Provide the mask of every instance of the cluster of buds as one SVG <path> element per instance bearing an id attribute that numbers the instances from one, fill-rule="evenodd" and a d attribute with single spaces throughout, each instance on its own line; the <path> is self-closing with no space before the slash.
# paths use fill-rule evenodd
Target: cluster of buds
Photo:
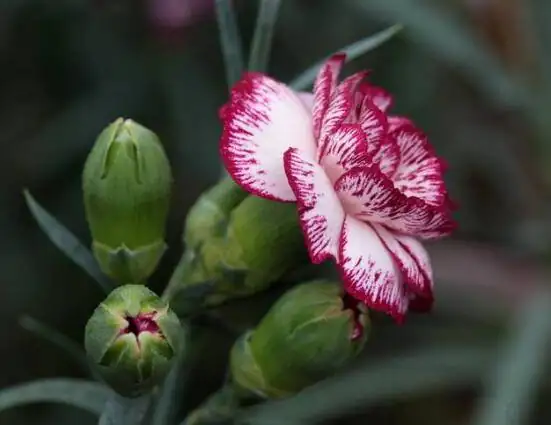
<path id="1" fill-rule="evenodd" d="M 170 199 L 171 171 L 167 157 L 157 136 L 146 128 L 130 120 L 117 119 L 100 134 L 86 161 L 83 173 L 84 206 L 92 238 L 92 250 L 102 271 L 120 285 L 98 306 L 85 327 L 85 348 L 92 364 L 101 377 L 120 394 L 127 397 L 137 397 L 149 391 L 165 377 L 181 349 L 183 329 L 178 318 L 164 301 L 143 284 L 156 268 L 165 250 L 164 234 Z"/>

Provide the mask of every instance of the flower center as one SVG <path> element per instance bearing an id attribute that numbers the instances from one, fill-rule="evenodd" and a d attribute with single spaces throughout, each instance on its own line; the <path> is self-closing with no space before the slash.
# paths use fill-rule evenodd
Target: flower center
<path id="1" fill-rule="evenodd" d="M 149 313 L 145 314 L 140 314 L 134 317 L 126 315 L 125 319 L 128 323 L 127 327 L 123 331 L 124 334 L 128 334 L 132 333 L 137 337 L 141 332 L 159 333 L 159 328 L 157 324 L 153 318 L 154 313 Z"/>
<path id="2" fill-rule="evenodd" d="M 360 318 L 362 314 L 362 310 L 360 308 L 360 303 L 351 296 L 346 293 L 343 297 L 343 310 L 351 310 L 353 314 L 352 318 L 353 322 L 353 328 L 350 337 L 352 341 L 358 340 L 363 337 L 364 331 L 364 326 L 361 321 Z"/>

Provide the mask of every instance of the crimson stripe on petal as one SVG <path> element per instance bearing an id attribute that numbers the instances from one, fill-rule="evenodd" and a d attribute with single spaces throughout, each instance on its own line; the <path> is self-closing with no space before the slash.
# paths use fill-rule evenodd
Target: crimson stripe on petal
<path id="1" fill-rule="evenodd" d="M 291 147 L 300 147 L 305 154 L 315 157 L 315 143 L 312 132 L 310 115 L 296 94 L 286 86 L 260 73 L 247 73 L 232 89 L 230 101 L 222 110 L 223 128 L 220 149 L 221 155 L 226 168 L 234 180 L 245 189 L 258 196 L 279 201 L 295 201 L 295 196 L 287 181 L 284 170 L 283 159 L 284 152 Z"/>
<path id="2" fill-rule="evenodd" d="M 386 247 L 391 253 L 401 271 L 404 284 L 413 292 L 424 297 L 432 297 L 432 288 L 430 264 L 427 253 L 422 246 L 411 237 L 401 236 L 393 233 L 380 224 L 372 224 L 372 226 Z"/>
<path id="3" fill-rule="evenodd" d="M 373 163 L 377 164 L 384 175 L 388 177 L 392 176 L 395 172 L 400 160 L 400 151 L 395 139 L 392 134 L 388 134 L 383 140 L 379 148 L 375 153 L 373 157 Z"/>
<path id="4" fill-rule="evenodd" d="M 347 214 L 344 221 L 342 233 L 339 245 L 339 255 L 337 263 L 346 291 L 369 307 L 389 314 L 399 322 L 403 321 L 409 302 L 399 271 L 392 257 L 371 226 Z"/>
<path id="5" fill-rule="evenodd" d="M 368 165 L 370 158 L 367 153 L 367 141 L 364 133 L 358 124 L 344 124 L 334 133 L 329 136 L 323 157 L 320 159 L 320 163 L 333 183 L 345 172 L 357 167 L 364 167 Z"/>
<path id="6" fill-rule="evenodd" d="M 322 67 L 318 73 L 313 88 L 314 99 L 312 111 L 314 135 L 317 141 L 321 133 L 322 123 L 329 107 L 330 102 L 336 87 L 339 75 L 346 59 L 346 54 L 340 53 L 332 56 Z"/>
<path id="7" fill-rule="evenodd" d="M 318 159 L 322 157 L 327 143 L 328 137 L 338 129 L 352 113 L 356 104 L 355 97 L 355 93 L 358 86 L 367 73 L 359 72 L 343 80 L 337 87 L 334 94 L 331 99 L 328 109 L 323 119 L 318 142 Z"/>
<path id="8" fill-rule="evenodd" d="M 414 196 L 433 206 L 437 206 L 441 205 L 445 202 L 447 194 L 445 184 L 443 180 L 443 169 L 441 161 L 435 154 L 426 136 L 420 131 L 411 126 L 406 126 L 393 133 L 400 151 L 400 162 L 393 177 L 393 181 L 396 187 L 408 197 Z"/>
<path id="9" fill-rule="evenodd" d="M 373 104 L 369 98 L 365 97 L 362 102 L 360 111 L 358 117 L 358 121 L 366 135 L 368 143 L 368 151 L 370 155 L 374 155 L 380 148 L 388 134 L 388 124 L 386 115 L 378 108 Z"/>
<path id="10" fill-rule="evenodd" d="M 285 171 L 290 185 L 296 197 L 301 227 L 303 231 L 312 263 L 318 264 L 329 258 L 336 258 L 338 251 L 338 244 L 344 218 L 344 212 L 331 183 L 323 168 L 298 149 L 292 148 L 285 153 L 284 158 Z"/>
<path id="11" fill-rule="evenodd" d="M 393 115 L 395 116 L 389 116 L 387 117 L 389 128 L 389 132 L 394 132 L 402 128 L 403 127 L 409 126 L 413 126 L 414 125 L 412 121 L 408 118 L 401 116 L 397 116 Z"/>
<path id="12" fill-rule="evenodd" d="M 393 98 L 387 91 L 380 87 L 369 84 L 371 83 L 366 83 L 361 85 L 361 92 L 379 109 L 384 112 L 387 112 L 393 105 Z"/>

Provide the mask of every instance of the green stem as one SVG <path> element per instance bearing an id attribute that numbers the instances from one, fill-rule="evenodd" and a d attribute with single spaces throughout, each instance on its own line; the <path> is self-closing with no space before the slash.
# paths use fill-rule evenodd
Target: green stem
<path id="1" fill-rule="evenodd" d="M 112 397 L 106 404 L 102 414 L 97 425 L 139 425 L 142 421 L 148 409 L 150 402 L 150 394 L 137 398 L 126 398 L 119 395 L 120 394 L 113 393 Z"/>
<path id="2" fill-rule="evenodd" d="M 169 301 L 177 291 L 185 277 L 190 272 L 193 258 L 194 255 L 192 251 L 186 250 L 183 256 L 182 256 L 173 273 L 162 295 L 162 300 Z"/>
<path id="3" fill-rule="evenodd" d="M 206 425 L 224 422 L 232 419 L 235 415 L 240 407 L 241 399 L 234 386 L 230 384 L 226 384 L 212 395 L 201 405 L 196 409 L 190 413 L 180 425 Z"/>

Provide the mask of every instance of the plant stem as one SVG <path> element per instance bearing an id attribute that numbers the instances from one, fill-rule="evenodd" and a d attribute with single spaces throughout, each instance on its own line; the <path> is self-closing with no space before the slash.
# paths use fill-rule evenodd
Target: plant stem
<path id="1" fill-rule="evenodd" d="M 195 410 L 190 413 L 180 425 L 207 425 L 213 423 L 223 423 L 232 419 L 239 408 L 241 399 L 234 386 L 230 384 L 226 384 L 212 395 L 201 405 Z"/>
<path id="2" fill-rule="evenodd" d="M 147 412 L 151 398 L 149 394 L 136 398 L 125 398 L 114 392 L 112 396 L 106 404 L 102 414 L 97 425 L 139 425 Z"/>

